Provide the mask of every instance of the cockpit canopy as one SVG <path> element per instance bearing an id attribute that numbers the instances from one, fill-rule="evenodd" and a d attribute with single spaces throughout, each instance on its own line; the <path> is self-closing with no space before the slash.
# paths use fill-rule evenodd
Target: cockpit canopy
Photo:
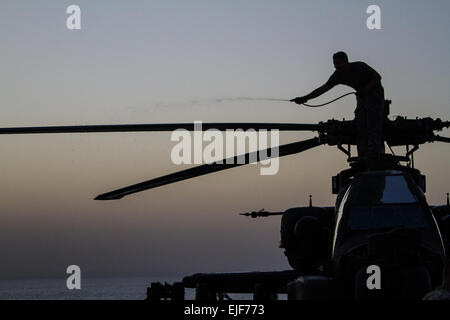
<path id="1" fill-rule="evenodd" d="M 383 174 L 362 174 L 356 178 L 352 184 L 352 189 L 349 195 L 347 203 L 354 205 L 373 206 L 387 204 L 408 204 L 417 203 L 419 199 L 418 198 L 417 190 L 411 190 L 411 184 L 403 174 L 393 171 L 389 175 Z"/>
<path id="2" fill-rule="evenodd" d="M 419 194 L 411 190 L 410 184 L 405 176 L 400 172 L 392 172 L 388 174 L 362 174 L 355 180 L 346 203 L 350 204 L 346 226 L 347 231 L 372 230 L 397 227 L 416 228 L 426 228 L 430 226 L 425 217 L 422 208 L 417 205 Z"/>
<path id="3" fill-rule="evenodd" d="M 399 171 L 371 171 L 356 175 L 351 182 L 338 206 L 337 218 L 333 244 L 333 254 L 346 252 L 352 248 L 362 245 L 369 239 L 371 235 L 397 229 L 415 230 L 421 233 L 423 241 L 430 243 L 432 247 L 441 248 L 440 234 L 420 188 L 414 182 L 411 176 L 407 173 Z"/>

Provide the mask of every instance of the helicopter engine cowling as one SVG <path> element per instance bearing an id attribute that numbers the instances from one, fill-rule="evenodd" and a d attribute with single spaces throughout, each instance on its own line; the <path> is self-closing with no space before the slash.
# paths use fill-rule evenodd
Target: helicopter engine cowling
<path id="1" fill-rule="evenodd" d="M 285 254 L 291 267 L 302 272 L 309 273 L 314 273 L 321 264 L 330 257 L 330 252 L 331 226 L 333 214 L 332 208 L 310 207 L 300 207 L 286 210 L 283 215 L 281 221 L 281 240 L 280 247 L 285 248 Z"/>

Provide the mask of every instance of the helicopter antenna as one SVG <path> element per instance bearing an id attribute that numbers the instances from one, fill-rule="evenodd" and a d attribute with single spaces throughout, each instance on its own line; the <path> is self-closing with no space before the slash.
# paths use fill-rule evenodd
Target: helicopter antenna
<path id="1" fill-rule="evenodd" d="M 309 207 L 312 207 L 312 195 L 309 195 Z"/>
<path id="2" fill-rule="evenodd" d="M 449 193 L 445 194 L 447 195 L 447 206 L 450 206 L 449 195 Z"/>

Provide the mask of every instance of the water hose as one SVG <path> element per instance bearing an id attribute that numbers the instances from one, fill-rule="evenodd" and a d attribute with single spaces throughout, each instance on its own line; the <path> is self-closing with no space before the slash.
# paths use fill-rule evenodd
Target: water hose
<path id="1" fill-rule="evenodd" d="M 349 92 L 349 93 L 342 95 L 337 98 L 330 101 L 322 104 L 314 105 L 303 103 L 304 106 L 311 107 L 321 107 L 332 103 L 344 97 L 349 95 L 354 94 L 356 95 L 356 92 Z"/>

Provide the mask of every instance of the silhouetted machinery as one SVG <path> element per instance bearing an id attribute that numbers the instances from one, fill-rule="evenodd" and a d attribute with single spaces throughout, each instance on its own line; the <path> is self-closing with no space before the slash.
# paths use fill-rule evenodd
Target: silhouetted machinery
<path id="1" fill-rule="evenodd" d="M 337 195 L 336 205 L 332 207 L 318 207 L 312 206 L 292 208 L 282 212 L 261 211 L 242 214 L 256 218 L 281 214 L 281 238 L 280 245 L 293 269 L 285 271 L 213 274 L 196 274 L 184 278 L 182 283 L 168 284 L 153 283 L 148 290 L 148 299 L 155 300 L 167 298 L 184 299 L 184 288 L 196 288 L 196 299 L 214 299 L 226 297 L 226 293 L 253 293 L 255 299 L 274 299 L 278 293 L 287 293 L 289 299 L 420 299 L 440 283 L 442 266 L 450 246 L 450 207 L 447 193 L 447 205 L 429 206 L 424 195 L 426 188 L 425 177 L 414 166 L 413 154 L 421 144 L 429 142 L 450 142 L 450 138 L 438 136 L 434 132 L 450 127 L 450 122 L 427 118 L 406 119 L 402 116 L 390 121 L 385 113 L 384 139 L 389 148 L 396 146 L 406 146 L 405 155 L 384 154 L 378 163 L 369 167 L 359 157 L 352 157 L 351 146 L 357 144 L 357 131 L 354 121 L 331 120 L 316 124 L 274 123 L 215 123 L 203 124 L 203 129 L 276 129 L 286 131 L 310 131 L 319 132 L 317 137 L 280 146 L 278 157 L 296 154 L 324 144 L 336 146 L 348 156 L 349 168 L 342 171 L 332 178 L 332 192 Z M 1 128 L 0 134 L 16 134 L 90 132 L 170 131 L 181 128 L 195 130 L 192 123 L 176 124 L 110 125 L 47 127 Z M 233 164 L 206 164 L 119 189 L 97 196 L 97 200 L 119 199 L 130 194 L 242 165 L 235 156 Z M 369 267 L 378 267 L 381 284 L 378 288 L 370 288 L 367 284 L 371 275 Z M 245 165 L 252 159 L 265 160 L 250 153 L 245 155 Z M 269 148 L 266 153 L 268 158 L 273 157 Z M 386 101 L 387 110 L 391 101 Z"/>

